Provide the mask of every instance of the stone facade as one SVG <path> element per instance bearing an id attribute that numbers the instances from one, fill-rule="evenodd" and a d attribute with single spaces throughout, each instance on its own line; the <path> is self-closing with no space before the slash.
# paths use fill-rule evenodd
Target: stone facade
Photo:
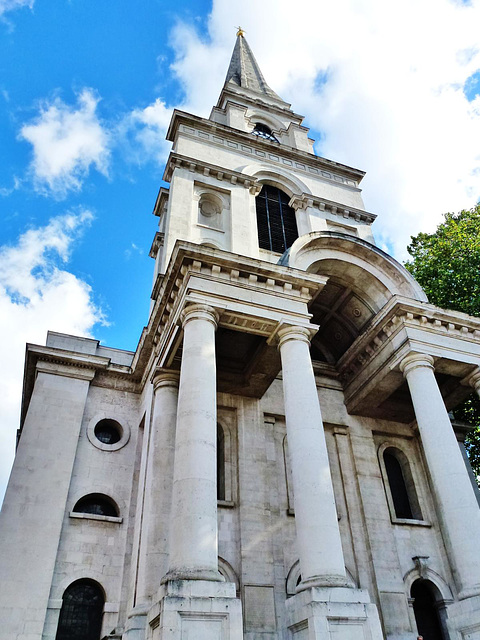
<path id="1" fill-rule="evenodd" d="M 223 90 L 209 120 L 175 111 L 167 137 L 174 144 L 164 173 L 170 189 L 161 189 L 154 209 L 160 223 L 151 248 L 155 266 L 150 319 L 134 353 L 103 347 L 97 341 L 50 333 L 45 346 L 28 345 L 19 446 L 0 521 L 0 638 L 7 640 L 68 639 L 68 602 L 74 586 L 96 589 L 103 604 L 92 636 L 138 640 L 415 640 L 421 630 L 427 640 L 480 640 L 480 509 L 462 450 L 463 429 L 451 423 L 448 411 L 480 385 L 480 320 L 434 307 L 404 268 L 375 246 L 371 226 L 376 216 L 364 210 L 359 186 L 364 172 L 316 156 L 301 118 L 266 83 L 243 35 L 239 33 Z M 283 253 L 259 246 L 258 197 L 263 185 L 282 190 L 295 217 L 298 239 Z"/>

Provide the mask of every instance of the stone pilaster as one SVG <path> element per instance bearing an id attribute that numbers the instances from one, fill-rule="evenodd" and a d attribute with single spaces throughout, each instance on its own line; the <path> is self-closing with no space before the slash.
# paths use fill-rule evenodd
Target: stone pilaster
<path id="1" fill-rule="evenodd" d="M 434 374 L 434 359 L 427 354 L 411 353 L 401 362 L 400 367 L 408 383 L 421 439 L 439 510 L 444 536 L 460 592 L 460 599 L 480 594 L 480 551 L 477 540 L 480 529 L 480 512 L 458 445 L 457 441 Z"/>
<path id="2" fill-rule="evenodd" d="M 148 446 L 148 455 L 145 488 L 144 510 L 137 590 L 138 603 L 151 602 L 157 595 L 161 579 L 168 569 L 168 550 L 169 524 L 166 515 L 171 511 L 172 493 L 173 463 L 174 459 L 179 379 L 179 372 L 164 370 L 157 370 L 153 378 L 154 397 L 152 421 Z"/>

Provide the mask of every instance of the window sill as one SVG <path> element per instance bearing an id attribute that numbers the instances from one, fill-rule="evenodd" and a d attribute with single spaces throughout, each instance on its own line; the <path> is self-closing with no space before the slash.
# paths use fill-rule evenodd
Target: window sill
<path id="1" fill-rule="evenodd" d="M 124 522 L 122 517 L 116 517 L 106 516 L 91 514 L 76 512 L 72 512 L 69 514 L 69 518 L 86 519 L 104 522 L 120 523 Z"/>
<path id="2" fill-rule="evenodd" d="M 424 520 L 410 519 L 391 518 L 391 520 L 392 524 L 401 525 L 414 526 L 418 526 L 430 528 L 432 525 Z"/>
<path id="3" fill-rule="evenodd" d="M 217 507 L 228 508 L 233 508 L 235 507 L 235 503 L 234 501 L 224 500 L 217 500 Z"/>

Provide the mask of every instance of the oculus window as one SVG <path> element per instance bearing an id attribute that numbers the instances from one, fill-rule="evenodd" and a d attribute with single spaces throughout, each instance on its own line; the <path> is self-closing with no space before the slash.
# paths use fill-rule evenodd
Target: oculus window
<path id="1" fill-rule="evenodd" d="M 94 432 L 97 439 L 104 444 L 111 445 L 118 443 L 122 437 L 122 429 L 119 423 L 114 420 L 110 419 L 104 419 L 99 421 L 95 427 Z"/>
<path id="2" fill-rule="evenodd" d="M 259 244 L 260 248 L 283 254 L 293 243 L 298 237 L 298 232 L 294 208 L 289 206 L 289 196 L 276 187 L 269 185 L 263 185 L 262 189 L 256 199 L 256 206 L 257 224 Z"/>

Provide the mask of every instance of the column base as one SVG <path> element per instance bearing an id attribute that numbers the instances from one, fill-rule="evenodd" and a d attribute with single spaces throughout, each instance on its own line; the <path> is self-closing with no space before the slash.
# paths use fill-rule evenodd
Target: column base
<path id="1" fill-rule="evenodd" d="M 296 589 L 297 593 L 314 587 L 325 588 L 353 588 L 352 584 L 345 575 L 328 575 L 326 576 L 315 576 L 304 581 L 302 580 Z"/>
<path id="2" fill-rule="evenodd" d="M 289 640 L 384 640 L 376 605 L 371 602 L 367 591 L 354 588 L 334 587 L 313 587 L 300 592 L 286 601 L 288 636 Z"/>
<path id="3" fill-rule="evenodd" d="M 151 603 L 147 603 L 138 605 L 132 609 L 128 616 L 125 630 L 122 636 L 123 640 L 145 640 L 145 632 L 147 619 L 147 615 L 151 607 Z"/>
<path id="4" fill-rule="evenodd" d="M 451 638 L 461 637 L 470 640 L 480 640 L 480 595 L 467 598 L 449 604 L 447 608 L 448 617 L 446 622 Z"/>
<path id="5" fill-rule="evenodd" d="M 226 580 L 218 570 L 205 569 L 193 570 L 186 570 L 170 571 L 161 579 L 161 584 L 165 584 L 169 582 L 184 581 L 191 581 L 198 580 L 202 581 L 223 582 Z"/>
<path id="6" fill-rule="evenodd" d="M 243 640 L 243 631 L 242 608 L 240 599 L 236 597 L 236 588 L 234 583 L 197 580 L 170 580 L 161 586 L 159 594 L 161 600 L 150 609 L 147 618 L 147 629 L 145 637 L 151 640 L 180 640 L 186 638 L 191 638 L 197 640 Z"/>

